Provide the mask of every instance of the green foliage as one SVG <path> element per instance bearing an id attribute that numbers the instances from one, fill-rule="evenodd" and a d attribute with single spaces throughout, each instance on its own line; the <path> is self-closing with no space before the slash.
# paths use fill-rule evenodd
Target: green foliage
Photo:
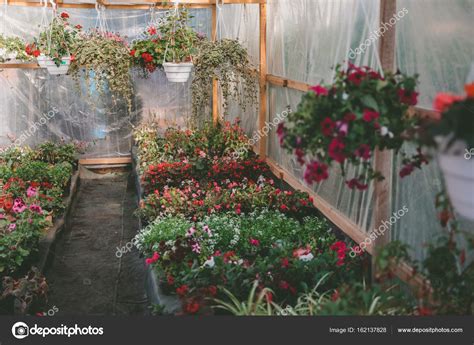
<path id="1" fill-rule="evenodd" d="M 226 111 L 231 99 L 238 101 L 243 111 L 250 106 L 255 106 L 257 103 L 258 92 L 257 75 L 254 67 L 250 62 L 247 50 L 236 40 L 224 39 L 216 42 L 202 41 L 199 45 L 197 54 L 194 58 L 195 70 L 192 85 L 192 93 L 193 115 L 195 119 L 207 109 L 211 98 L 211 87 L 213 78 L 218 79 L 224 100 L 224 111 Z"/>
<path id="2" fill-rule="evenodd" d="M 25 49 L 26 44 L 22 38 L 13 36 L 9 37 L 2 34 L 0 34 L 0 51 L 4 49 L 4 53 L 0 55 L 0 62 L 5 62 L 7 58 L 6 55 L 9 54 L 16 54 L 16 60 L 26 61 L 31 58 L 26 54 Z"/>

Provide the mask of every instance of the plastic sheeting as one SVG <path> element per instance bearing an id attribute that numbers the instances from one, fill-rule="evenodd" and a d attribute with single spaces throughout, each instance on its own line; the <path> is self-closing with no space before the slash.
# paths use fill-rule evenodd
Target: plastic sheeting
<path id="1" fill-rule="evenodd" d="M 82 82 L 79 89 L 70 76 L 51 76 L 44 70 L 5 69 L 0 72 L 0 146 L 8 146 L 17 139 L 16 143 L 34 145 L 45 140 L 76 140 L 90 143 L 90 149 L 87 155 L 104 157 L 128 154 L 130 150 L 132 124 L 142 121 L 155 120 L 164 125 L 186 125 L 186 120 L 191 114 L 191 97 L 189 84 L 168 83 L 164 72 L 156 71 L 148 80 L 139 77 L 137 72 L 133 72 L 135 95 L 133 110 L 130 114 L 124 102 L 113 103 L 110 96 L 87 98 L 87 86 Z M 29 40 L 39 32 L 43 9 L 37 8 L 9 6 L 1 18 L 0 29 L 10 35 L 17 35 Z M 143 32 L 150 20 L 150 10 L 107 10 L 106 14 L 108 29 L 127 37 L 130 41 Z M 84 29 L 95 27 L 97 15 L 94 9 L 68 9 L 72 22 L 82 25 Z M 210 9 L 192 9 L 194 17 L 191 24 L 198 31 L 210 35 Z M 47 10 L 48 16 L 51 17 L 51 10 Z"/>

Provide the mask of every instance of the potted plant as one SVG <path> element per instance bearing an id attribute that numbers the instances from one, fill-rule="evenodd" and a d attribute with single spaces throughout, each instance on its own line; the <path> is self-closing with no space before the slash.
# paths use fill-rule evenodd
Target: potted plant
<path id="1" fill-rule="evenodd" d="M 257 104 L 258 87 L 256 70 L 250 62 L 247 50 L 236 40 L 226 39 L 215 42 L 211 42 L 206 40 L 199 43 L 198 47 L 198 51 L 194 58 L 195 70 L 192 85 L 192 94 L 193 114 L 194 118 L 203 112 L 203 108 L 207 106 L 211 97 L 211 88 L 209 88 L 213 79 L 218 79 L 220 84 L 224 100 L 223 106 L 226 111 L 229 99 L 234 99 L 238 101 L 240 106 L 245 110 L 248 106 Z"/>
<path id="2" fill-rule="evenodd" d="M 24 41 L 18 37 L 7 37 L 0 34 L 0 62 L 4 62 L 12 60 L 18 60 L 25 61 L 30 59 L 24 49 L 25 45 Z"/>
<path id="3" fill-rule="evenodd" d="M 307 183 L 319 182 L 329 178 L 328 168 L 334 162 L 340 165 L 344 177 L 345 175 L 345 164 L 348 163 L 358 168 L 358 175 L 345 182 L 349 188 L 363 190 L 368 188 L 367 181 L 384 179 L 383 175 L 374 169 L 371 159 L 375 150 L 400 150 L 402 146 L 409 138 L 410 131 L 418 125 L 420 119 L 407 115 L 409 107 L 417 104 L 416 77 L 410 77 L 400 74 L 386 73 L 384 77 L 368 67 L 359 67 L 349 64 L 348 70 L 343 70 L 337 65 L 335 80 L 332 85 L 317 85 L 304 95 L 297 111 L 289 114 L 286 123 L 280 123 L 277 132 L 282 146 L 296 155 L 299 163 L 306 166 L 304 177 Z M 403 170 L 399 173 L 402 178 L 427 161 L 421 150 L 413 156 L 405 156 Z"/>
<path id="4" fill-rule="evenodd" d="M 192 56 L 196 51 L 195 47 L 199 37 L 197 33 L 186 24 L 191 17 L 186 9 L 182 9 L 173 13 L 168 16 L 160 27 L 160 31 L 163 35 L 163 39 L 167 42 L 164 57 L 163 66 L 169 81 L 182 83 L 187 82 L 191 73 L 193 67 Z"/>
<path id="5" fill-rule="evenodd" d="M 162 67 L 163 61 L 164 60 L 167 42 L 154 26 L 149 26 L 143 34 L 143 39 L 132 42 L 130 54 L 131 55 L 133 64 L 141 68 L 145 77 L 154 72 L 158 68 Z"/>
<path id="6" fill-rule="evenodd" d="M 467 219 L 474 220 L 474 107 L 474 83 L 465 86 L 466 94 L 462 96 L 446 93 L 439 93 L 436 97 L 434 103 L 434 108 L 439 112 L 440 116 L 439 121 L 432 122 L 429 126 L 429 133 L 438 151 L 437 156 L 439 164 L 445 180 L 448 194 L 454 207 L 459 214 Z"/>
<path id="7" fill-rule="evenodd" d="M 70 68 L 70 74 L 79 82 L 79 76 L 82 70 L 86 82 L 90 82 L 91 75 L 99 93 L 103 94 L 107 88 L 110 91 L 113 97 L 120 97 L 127 101 L 129 109 L 131 111 L 132 98 L 133 94 L 131 76 L 130 78 L 131 57 L 127 44 L 123 38 L 115 33 L 107 32 L 100 32 L 96 30 L 92 30 L 86 33 L 82 33 L 76 43 L 74 50 L 76 53 L 75 58 Z"/>
<path id="8" fill-rule="evenodd" d="M 77 36 L 80 31 L 80 26 L 73 27 L 69 22 L 69 13 L 63 12 L 58 16 L 54 17 L 50 24 L 44 31 L 40 33 L 39 37 L 32 46 L 36 48 L 32 50 L 33 54 L 37 57 L 39 65 L 48 69 L 48 72 L 53 75 L 58 75 L 67 74 L 68 72 L 72 57 L 73 48 L 77 39 Z M 40 53 L 38 57 L 38 52 Z"/>

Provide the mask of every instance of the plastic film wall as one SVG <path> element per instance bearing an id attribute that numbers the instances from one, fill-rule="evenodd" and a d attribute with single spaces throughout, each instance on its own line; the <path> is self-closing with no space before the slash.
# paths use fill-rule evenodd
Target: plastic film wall
<path id="1" fill-rule="evenodd" d="M 331 82 L 334 74 L 332 67 L 340 63 L 345 63 L 351 50 L 357 48 L 378 27 L 379 13 L 379 1 L 337 0 L 332 1 L 286 0 L 270 0 L 268 7 L 268 52 L 269 74 L 307 83 L 314 84 L 322 81 Z M 320 197 L 346 215 L 362 229 L 366 231 L 372 227 L 373 187 L 362 193 L 348 190 L 343 182 L 356 173 L 348 168 L 346 179 L 342 178 L 338 168 L 334 168 L 328 180 L 313 188 Z M 269 112 L 271 121 L 289 107 L 295 111 L 303 93 L 295 90 L 269 85 Z M 271 158 L 289 171 L 303 183 L 303 171 L 293 155 L 289 155 L 280 148 L 274 127 L 269 138 L 268 153 Z M 354 62 L 378 68 L 380 65 L 376 46 L 369 46 L 364 52 L 356 57 Z"/>
<path id="2" fill-rule="evenodd" d="M 58 139 L 85 141 L 91 143 L 87 156 L 117 156 L 130 153 L 132 124 L 153 119 L 165 125 L 185 125 L 187 117 L 191 116 L 191 98 L 189 84 L 168 83 L 164 73 L 158 70 L 148 79 L 140 78 L 139 73 L 132 71 L 135 93 L 132 112 L 130 114 L 124 102 L 114 103 L 108 94 L 103 97 L 96 95 L 89 99 L 86 95 L 90 90 L 94 95 L 94 84 L 89 91 L 84 82 L 79 85 L 69 76 L 51 76 L 45 70 L 11 69 L 0 70 L 0 146 L 9 146 L 15 138 L 26 138 L 20 143 L 32 145 L 49 139 L 54 140 Z M 44 10 L 39 8 L 9 6 L 2 8 L 0 30 L 8 35 L 18 35 L 28 40 L 38 33 Z M 130 41 L 142 32 L 151 21 L 150 10 L 106 10 L 107 25 L 111 31 L 118 32 Z M 97 14 L 95 10 L 87 9 L 67 9 L 72 22 L 82 25 L 84 29 L 95 27 Z M 200 32 L 210 35 L 211 14 L 209 9 L 192 9 L 194 17 L 191 24 Z M 46 116 L 49 120 L 42 126 L 40 120 Z M 28 131 L 36 123 L 40 125 L 33 131 Z M 51 10 L 46 10 L 46 17 L 51 18 Z"/>

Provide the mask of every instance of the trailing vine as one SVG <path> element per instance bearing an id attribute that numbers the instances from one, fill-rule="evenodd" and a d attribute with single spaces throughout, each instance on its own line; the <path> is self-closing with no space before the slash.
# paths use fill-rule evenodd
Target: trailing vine
<path id="1" fill-rule="evenodd" d="M 216 42 L 202 41 L 199 45 L 197 54 L 194 58 L 195 70 L 192 85 L 192 100 L 193 116 L 196 120 L 198 115 L 203 112 L 206 106 L 209 106 L 209 101 L 211 97 L 211 87 L 213 78 L 218 79 L 222 92 L 224 100 L 223 106 L 225 114 L 231 99 L 238 101 L 244 111 L 250 106 L 256 106 L 258 93 L 257 74 L 255 69 L 250 62 L 247 50 L 236 40 L 224 39 Z M 242 84 L 242 88 L 238 87 Z"/>

